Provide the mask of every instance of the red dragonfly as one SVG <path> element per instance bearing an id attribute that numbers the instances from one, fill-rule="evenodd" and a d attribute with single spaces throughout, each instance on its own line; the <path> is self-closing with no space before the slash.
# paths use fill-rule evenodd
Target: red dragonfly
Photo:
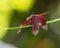
<path id="1" fill-rule="evenodd" d="M 45 15 L 50 12 L 49 11 L 39 14 L 33 14 L 26 18 L 25 22 L 24 22 L 19 26 L 21 27 L 25 26 L 31 22 L 32 22 L 32 31 L 33 35 L 37 36 L 36 35 L 38 34 L 39 30 L 39 21 L 40 23 L 42 28 L 46 30 L 48 30 L 48 28 L 46 22 L 46 18 L 45 20 L 44 15 Z M 19 34 L 23 28 L 22 28 L 18 30 L 17 34 Z"/>

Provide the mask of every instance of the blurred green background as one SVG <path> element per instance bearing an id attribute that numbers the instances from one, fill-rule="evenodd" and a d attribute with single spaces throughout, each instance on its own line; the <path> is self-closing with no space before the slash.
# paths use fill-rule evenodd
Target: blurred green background
<path id="1" fill-rule="evenodd" d="M 49 24 L 48 25 L 48 30 L 47 31 L 43 30 L 40 26 L 39 34 L 36 36 L 33 35 L 31 30 L 31 26 L 30 28 L 27 28 L 23 29 L 21 33 L 17 35 L 16 31 L 17 33 L 17 29 L 15 30 L 5 30 L 5 28 L 14 27 L 18 27 L 21 23 L 25 21 L 26 17 L 27 17 L 32 14 L 36 14 L 41 13 L 46 11 L 50 11 L 50 13 L 45 16 L 45 17 L 47 21 L 52 20 L 58 18 L 60 18 L 60 4 L 59 0 L 0 0 L 0 40 L 1 40 L 8 43 L 12 44 L 20 48 L 60 48 L 60 22 L 59 21 L 55 23 L 51 24 L 53 23 Z"/>

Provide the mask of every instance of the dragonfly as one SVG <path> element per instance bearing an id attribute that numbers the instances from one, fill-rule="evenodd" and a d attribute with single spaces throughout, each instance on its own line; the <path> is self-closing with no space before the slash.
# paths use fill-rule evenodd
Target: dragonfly
<path id="1" fill-rule="evenodd" d="M 49 11 L 39 14 L 33 14 L 26 18 L 26 20 L 18 27 L 22 27 L 28 25 L 30 23 L 32 23 L 32 31 L 33 35 L 36 35 L 34 36 L 38 35 L 39 31 L 39 24 L 40 22 L 40 26 L 45 30 L 48 30 L 48 27 L 46 22 L 46 18 L 44 16 L 50 12 Z M 20 28 L 17 32 L 18 35 L 22 30 L 24 28 Z"/>

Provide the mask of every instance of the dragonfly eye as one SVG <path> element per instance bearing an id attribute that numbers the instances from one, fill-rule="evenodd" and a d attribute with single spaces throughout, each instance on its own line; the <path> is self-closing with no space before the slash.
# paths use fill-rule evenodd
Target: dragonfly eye
<path id="1" fill-rule="evenodd" d="M 33 35 L 37 35 L 39 31 L 38 19 L 37 16 L 32 16 L 32 31 Z"/>
<path id="2" fill-rule="evenodd" d="M 40 22 L 43 29 L 48 30 L 48 27 L 47 26 L 45 17 L 41 15 L 39 15 L 37 16 Z"/>

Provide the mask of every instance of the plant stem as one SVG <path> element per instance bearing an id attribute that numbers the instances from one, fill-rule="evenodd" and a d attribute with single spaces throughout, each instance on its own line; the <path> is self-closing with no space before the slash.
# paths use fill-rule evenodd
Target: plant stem
<path id="1" fill-rule="evenodd" d="M 18 27 L 17 27 L 5 28 L 5 30 L 13 30 L 21 28 L 25 28 L 32 27 L 32 25 L 26 25 L 28 26 Z M 60 18 L 59 18 L 49 21 L 46 22 L 47 24 L 54 23 L 58 21 L 60 21 Z M 39 24 L 40 26 L 40 23 Z"/>

